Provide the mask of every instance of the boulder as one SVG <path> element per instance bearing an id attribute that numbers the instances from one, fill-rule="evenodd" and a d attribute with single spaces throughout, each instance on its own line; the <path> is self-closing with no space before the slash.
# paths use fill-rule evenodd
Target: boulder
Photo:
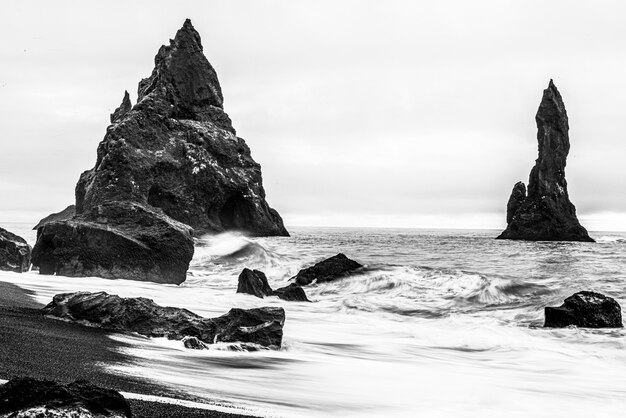
<path id="1" fill-rule="evenodd" d="M 75 205 L 70 205 L 59 212 L 51 214 L 40 220 L 37 225 L 32 230 L 37 230 L 45 224 L 52 221 L 59 221 L 66 220 L 70 219 L 74 217 L 76 213 L 75 209 Z"/>
<path id="2" fill-rule="evenodd" d="M 544 90 L 543 97 L 536 115 L 539 156 L 530 174 L 527 195 L 525 186 L 521 181 L 515 185 L 507 206 L 507 228 L 496 238 L 501 239 L 540 241 L 580 241 L 593 242 L 586 230 L 578 221 L 575 207 L 569 199 L 565 174 L 566 159 L 570 149 L 568 117 L 562 97 L 551 79 L 548 88 Z"/>
<path id="3" fill-rule="evenodd" d="M 238 277 L 238 284 L 237 293 L 246 293 L 262 298 L 273 293 L 266 276 L 262 271 L 256 270 L 251 270 L 245 267 Z"/>
<path id="4" fill-rule="evenodd" d="M 31 248 L 26 241 L 22 238 L 0 227 L 0 270 L 21 273 L 29 270 L 31 261 Z"/>
<path id="5" fill-rule="evenodd" d="M 559 328 L 573 325 L 578 327 L 593 328 L 619 328 L 623 327 L 622 321 L 621 308 L 619 304 L 614 299 L 598 293 L 587 291 L 581 291 L 565 299 L 564 303 L 559 307 L 545 307 L 545 320 L 544 327 L 552 327 Z"/>
<path id="6" fill-rule="evenodd" d="M 127 95 L 112 116 L 112 122 L 98 148 L 97 159 L 94 168 L 82 174 L 76 188 L 76 212 L 80 214 L 109 201 L 131 201 L 159 208 L 167 215 L 194 228 L 197 234 L 230 230 L 241 230 L 255 236 L 288 235 L 280 215 L 266 203 L 260 165 L 252 159 L 250 150 L 243 139 L 237 137 L 230 119 L 224 110 L 222 91 L 215 71 L 204 54 L 200 36 L 188 19 L 169 44 L 160 48 L 155 58 L 155 66 L 150 77 L 139 81 L 137 105 L 132 106 Z"/>
<path id="7" fill-rule="evenodd" d="M 345 277 L 363 266 L 357 262 L 348 258 L 342 253 L 317 263 L 310 267 L 300 270 L 297 275 L 292 278 L 297 284 L 302 286 L 307 285 L 315 281 L 318 283 L 332 281 L 339 278 Z"/>
<path id="8" fill-rule="evenodd" d="M 301 286 L 294 283 L 276 290 L 272 290 L 268 282 L 266 275 L 261 271 L 244 268 L 240 274 L 238 280 L 238 284 L 237 293 L 245 293 L 253 295 L 260 298 L 264 298 L 266 296 L 276 296 L 283 300 L 292 301 L 304 301 L 309 302 L 304 291 Z"/>
<path id="9" fill-rule="evenodd" d="M 189 349 L 202 350 L 208 348 L 207 344 L 206 344 L 200 340 L 196 337 L 191 336 L 187 336 L 182 339 L 182 340 L 184 347 Z"/>
<path id="10" fill-rule="evenodd" d="M 194 250 L 190 227 L 174 220 L 157 210 L 131 202 L 106 202 L 88 212 L 65 221 L 50 221 L 39 228 L 37 242 L 33 250 L 33 264 L 39 267 L 40 274 L 54 274 L 73 277 L 82 276 L 96 276 L 105 278 L 150 281 L 160 283 L 181 284 L 186 278 L 186 272 Z"/>
<path id="11" fill-rule="evenodd" d="M 90 384 L 87 380 L 80 380 L 67 384 L 63 384 L 52 381 L 20 377 L 12 379 L 0 387 L 0 415 L 15 417 L 56 417 L 60 418 L 81 417 L 100 417 L 132 418 L 131 411 L 129 403 L 119 392 Z"/>
<path id="12" fill-rule="evenodd" d="M 245 310 L 233 308 L 226 314 L 216 318 L 204 318 L 186 309 L 171 307 L 163 307 L 146 298 L 123 298 L 103 292 L 92 293 L 88 292 L 75 292 L 55 295 L 51 303 L 42 308 L 42 313 L 49 316 L 100 327 L 109 330 L 125 332 L 134 332 L 150 337 L 166 337 L 170 339 L 181 340 L 186 337 L 195 337 L 204 344 L 239 342 L 256 344 L 264 347 L 277 348 L 281 347 L 285 314 L 282 308 L 265 307 Z M 193 345 L 195 341 L 187 343 Z"/>

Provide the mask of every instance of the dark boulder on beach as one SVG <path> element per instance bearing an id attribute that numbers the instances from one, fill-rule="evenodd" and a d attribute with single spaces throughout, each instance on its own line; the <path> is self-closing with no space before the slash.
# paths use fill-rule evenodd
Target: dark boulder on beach
<path id="1" fill-rule="evenodd" d="M 0 387 L 0 415 L 11 417 L 56 417 L 60 418 L 81 417 L 92 417 L 96 418 L 109 417 L 132 417 L 130 406 L 128 402 L 119 392 L 90 384 L 87 380 L 78 380 L 68 384 L 64 384 L 51 381 L 20 377 L 11 379 L 7 383 Z"/>
<path id="2" fill-rule="evenodd" d="M 507 228 L 496 238 L 503 239 L 539 241 L 578 241 L 593 242 L 587 231 L 578 221 L 575 206 L 570 202 L 565 175 L 566 160 L 570 149 L 568 117 L 562 97 L 551 79 L 548 88 L 544 90 L 543 97 L 536 115 L 538 147 L 538 157 L 529 177 L 528 194 L 523 183 L 519 182 L 515 185 L 507 206 Z"/>
<path id="3" fill-rule="evenodd" d="M 168 217 L 161 212 L 145 206 L 131 202 L 108 202 L 95 207 L 90 211 L 67 221 L 50 221 L 38 229 L 38 239 L 33 251 L 33 264 L 39 267 L 40 274 L 54 274 L 66 276 L 96 276 L 105 278 L 150 281 L 160 283 L 181 284 L 186 278 L 186 272 L 194 250 L 190 227 Z"/>
<path id="4" fill-rule="evenodd" d="M 0 270 L 21 273 L 29 270 L 31 261 L 31 248 L 26 241 L 22 238 L 0 227 Z"/>
<path id="5" fill-rule="evenodd" d="M 133 106 L 126 91 L 121 105 L 111 114 L 111 124 L 98 147 L 95 167 L 81 174 L 75 190 L 75 216 L 46 219 L 39 224 L 34 262 L 42 274 L 53 274 L 156 281 L 162 283 L 182 283 L 193 253 L 193 240 L 188 231 L 198 234 L 231 230 L 240 230 L 255 236 L 288 235 L 279 214 L 267 204 L 262 183 L 261 166 L 252 159 L 250 150 L 243 139 L 237 137 L 230 119 L 223 109 L 223 98 L 216 72 L 204 55 L 199 35 L 188 19 L 168 46 L 161 46 L 155 58 L 155 66 L 150 76 L 139 83 L 137 104 Z M 132 208 L 132 217 L 124 213 L 124 208 Z M 139 217 L 139 225 L 132 220 Z"/>
<path id="6" fill-rule="evenodd" d="M 206 344 L 221 342 L 230 343 L 234 342 L 249 343 L 271 348 L 280 348 L 282 341 L 285 313 L 282 308 L 266 307 L 251 309 L 243 309 L 233 308 L 226 314 L 216 318 L 204 318 L 186 309 L 174 307 L 163 307 L 146 298 L 124 298 L 102 292 L 93 293 L 87 292 L 56 294 L 51 302 L 42 309 L 42 313 L 49 316 L 100 327 L 109 330 L 125 332 L 134 332 L 150 337 L 166 337 L 170 339 L 181 340 L 185 337 L 194 337 Z"/>
<path id="7" fill-rule="evenodd" d="M 619 304 L 614 299 L 598 293 L 587 291 L 581 291 L 565 299 L 564 304 L 559 307 L 545 307 L 545 320 L 544 327 L 553 327 L 557 328 L 571 326 L 591 328 L 619 328 L 623 327 L 622 321 L 621 308 Z"/>
<path id="8" fill-rule="evenodd" d="M 238 284 L 237 293 L 244 293 L 253 295 L 260 298 L 264 298 L 266 296 L 275 296 L 287 301 L 300 301 L 309 302 L 304 291 L 300 285 L 294 283 L 273 291 L 268 282 L 266 275 L 261 271 L 244 268 L 238 278 Z"/>
<path id="9" fill-rule="evenodd" d="M 262 271 L 256 270 L 251 270 L 247 268 L 244 268 L 238 278 L 238 282 L 237 293 L 244 293 L 253 295 L 262 298 L 272 294 L 273 292 L 269 284 L 266 276 Z"/>
<path id="10" fill-rule="evenodd" d="M 37 230 L 45 224 L 49 222 L 56 221 L 61 221 L 70 219 L 74 217 L 76 213 L 75 209 L 75 205 L 70 205 L 59 212 L 51 214 L 45 217 L 39 221 L 37 225 L 33 227 L 33 230 Z"/>
<path id="11" fill-rule="evenodd" d="M 310 267 L 300 270 L 297 275 L 292 278 L 297 284 L 302 286 L 310 284 L 314 281 L 318 283 L 332 281 L 339 278 L 345 277 L 363 266 L 357 262 L 348 258 L 343 254 L 340 253 L 335 256 L 317 263 Z"/>

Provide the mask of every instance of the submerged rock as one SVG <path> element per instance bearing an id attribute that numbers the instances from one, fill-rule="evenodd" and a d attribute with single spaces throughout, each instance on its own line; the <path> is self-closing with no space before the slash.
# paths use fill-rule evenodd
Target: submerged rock
<path id="1" fill-rule="evenodd" d="M 54 417 L 58 418 L 95 417 L 123 417 L 132 418 L 129 402 L 117 391 L 102 388 L 91 384 L 85 380 L 80 380 L 67 384 L 63 384 L 52 381 L 27 378 L 13 378 L 0 388 L 0 415 L 14 417 Z"/>
<path id="2" fill-rule="evenodd" d="M 150 281 L 160 283 L 181 284 L 186 278 L 186 272 L 194 250 L 190 227 L 174 220 L 155 210 L 132 202 L 108 202 L 98 206 L 91 211 L 71 220 L 48 222 L 39 228 L 37 242 L 33 250 L 33 263 L 38 266 L 41 274 L 54 274 L 66 276 L 96 276 L 105 278 Z"/>
<path id="3" fill-rule="evenodd" d="M 285 313 L 282 308 L 265 307 L 245 310 L 233 308 L 226 314 L 216 318 L 204 318 L 186 309 L 173 307 L 163 307 L 146 298 L 123 298 L 103 292 L 92 293 L 88 292 L 75 292 L 55 295 L 51 303 L 42 308 L 42 314 L 116 331 L 133 332 L 150 337 L 166 337 L 170 339 L 181 340 L 186 337 L 194 337 L 206 344 L 213 344 L 219 342 L 237 342 L 257 344 L 264 347 L 279 348 L 282 342 Z M 187 343 L 193 345 L 195 341 Z"/>
<path id="4" fill-rule="evenodd" d="M 30 267 L 31 257 L 31 248 L 26 241 L 22 238 L 0 227 L 0 270 L 20 273 L 28 271 Z"/>
<path id="5" fill-rule="evenodd" d="M 241 230 L 253 235 L 288 235 L 281 218 L 265 201 L 260 165 L 254 161 L 244 140 L 236 136 L 230 119 L 223 109 L 223 97 L 216 73 L 204 55 L 199 35 L 188 19 L 168 46 L 161 46 L 155 58 L 155 67 L 150 76 L 139 83 L 137 104 L 133 106 L 127 91 L 121 104 L 111 116 L 111 124 L 98 148 L 95 167 L 81 175 L 76 187 L 75 217 L 47 220 L 39 225 L 34 261 L 41 273 L 154 281 L 165 283 L 182 283 L 193 252 L 193 242 L 189 231 L 199 234 L 209 231 Z M 125 208 L 131 208 L 134 214 L 141 213 L 139 226 L 123 212 Z"/>
<path id="6" fill-rule="evenodd" d="M 578 327 L 595 328 L 619 328 L 623 327 L 622 321 L 621 308 L 619 304 L 614 299 L 598 293 L 587 291 L 581 291 L 565 299 L 564 304 L 559 307 L 545 307 L 545 320 L 544 327 L 565 327 L 573 325 Z"/>
<path id="7" fill-rule="evenodd" d="M 539 156 L 530 174 L 527 195 L 524 184 L 520 182 L 515 185 L 507 206 L 507 227 L 497 239 L 504 239 L 543 241 L 582 241 L 593 242 L 586 230 L 578 221 L 575 208 L 569 199 L 565 174 L 566 159 L 570 148 L 568 119 L 562 97 L 551 79 L 548 88 L 544 90 L 542 100 L 536 115 Z"/>
<path id="8" fill-rule="evenodd" d="M 342 253 L 317 263 L 310 267 L 300 270 L 297 275 L 292 278 L 297 284 L 302 286 L 307 285 L 315 281 L 318 283 L 332 281 L 336 279 L 344 277 L 363 266 L 357 262 L 348 258 Z"/>
<path id="9" fill-rule="evenodd" d="M 294 283 L 276 290 L 272 290 L 268 282 L 266 275 L 261 271 L 244 268 L 240 274 L 238 280 L 238 284 L 237 293 L 247 293 L 262 298 L 266 296 L 276 296 L 283 300 L 292 301 L 302 301 L 309 302 L 304 291 L 301 286 Z"/>
<path id="10" fill-rule="evenodd" d="M 75 205 L 70 205 L 59 212 L 51 214 L 45 217 L 39 221 L 37 225 L 33 227 L 33 230 L 37 230 L 45 224 L 49 222 L 67 220 L 72 218 L 76 215 L 75 209 Z"/>

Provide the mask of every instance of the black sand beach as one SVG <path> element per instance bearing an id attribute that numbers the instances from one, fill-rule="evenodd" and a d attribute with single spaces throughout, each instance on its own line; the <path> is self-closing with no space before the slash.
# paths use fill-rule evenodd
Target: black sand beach
<path id="1" fill-rule="evenodd" d="M 25 290 L 15 285 L 0 281 L 0 379 L 8 380 L 14 377 L 22 376 L 67 382 L 79 379 L 86 379 L 97 385 L 120 391 L 185 399 L 184 394 L 140 379 L 109 374 L 98 363 L 112 364 L 131 361 L 131 359 L 115 350 L 125 346 L 107 337 L 107 332 L 95 328 L 91 328 L 43 317 L 38 311 L 42 306 L 34 301 Z M 197 409 L 148 401 L 129 400 L 134 417 L 238 417 L 242 415 Z"/>

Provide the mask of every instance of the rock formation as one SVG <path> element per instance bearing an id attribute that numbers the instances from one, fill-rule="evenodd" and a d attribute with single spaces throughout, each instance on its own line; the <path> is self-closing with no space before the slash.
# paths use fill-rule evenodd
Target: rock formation
<path id="1" fill-rule="evenodd" d="M 266 275 L 262 271 L 245 268 L 240 274 L 238 280 L 238 284 L 237 293 L 244 293 L 253 295 L 260 298 L 264 298 L 266 296 L 276 296 L 283 300 L 292 301 L 300 301 L 309 302 L 304 291 L 300 285 L 294 283 L 273 291 L 268 282 Z"/>
<path id="2" fill-rule="evenodd" d="M 28 378 L 13 378 L 0 388 L 0 415 L 14 417 L 85 417 L 101 418 L 105 417 L 116 418 L 131 418 L 131 409 L 127 400 L 117 391 L 102 388 L 91 384 L 85 380 L 80 380 L 67 384 L 63 384 L 51 381 Z"/>
<path id="3" fill-rule="evenodd" d="M 597 328 L 619 328 L 623 327 L 621 311 L 621 307 L 614 299 L 595 292 L 585 291 L 581 291 L 565 299 L 564 304 L 559 307 L 545 307 L 545 320 L 544 327 L 565 327 L 573 325 L 578 327 Z"/>
<path id="4" fill-rule="evenodd" d="M 28 271 L 30 267 L 31 257 L 31 248 L 24 239 L 0 227 L 0 270 L 7 271 L 11 271 L 20 273 Z"/>
<path id="5" fill-rule="evenodd" d="M 539 156 L 530 174 L 527 195 L 524 184 L 520 182 L 515 185 L 507 206 L 507 227 L 498 238 L 503 239 L 542 241 L 582 241 L 593 242 L 586 230 L 578 221 L 575 208 L 569 199 L 565 174 L 566 159 L 570 149 L 568 117 L 561 96 L 551 79 L 548 88 L 544 90 L 542 100 L 536 115 Z"/>
<path id="6" fill-rule="evenodd" d="M 121 104 L 111 116 L 111 124 L 98 148 L 95 167 L 83 173 L 76 186 L 76 215 L 71 219 L 57 219 L 38 225 L 38 239 L 34 251 L 33 262 L 42 273 L 81 276 L 95 275 L 110 278 L 123 278 L 181 284 L 194 251 L 190 232 L 201 234 L 208 231 L 241 230 L 252 235 L 288 235 L 281 218 L 266 202 L 259 163 L 254 161 L 244 140 L 236 136 L 230 119 L 223 109 L 223 97 L 216 73 L 204 55 L 199 35 L 188 19 L 168 46 L 162 46 L 155 57 L 155 67 L 151 75 L 139 83 L 137 104 L 132 106 L 127 91 Z M 140 226 L 133 224 L 133 219 L 139 219 Z M 124 214 L 131 209 L 132 215 Z"/>
<path id="7" fill-rule="evenodd" d="M 51 214 L 45 217 L 39 221 L 37 225 L 33 227 L 33 230 L 37 230 L 45 224 L 49 222 L 56 221 L 60 221 L 67 220 L 73 218 L 76 214 L 75 205 L 70 205 L 59 212 Z"/>
<path id="8" fill-rule="evenodd" d="M 318 283 L 332 281 L 339 278 L 345 277 L 363 266 L 355 261 L 348 258 L 342 253 L 317 263 L 310 267 L 301 270 L 290 280 L 295 280 L 296 284 L 303 286 L 310 284 L 314 281 Z"/>
<path id="9" fill-rule="evenodd" d="M 123 298 L 103 292 L 92 293 L 88 292 L 75 292 L 55 295 L 51 303 L 42 308 L 42 314 L 116 331 L 133 332 L 150 337 L 166 337 L 170 339 L 181 340 L 187 336 L 195 337 L 206 344 L 239 342 L 259 345 L 263 347 L 277 348 L 281 347 L 285 314 L 282 308 L 265 307 L 245 310 L 234 308 L 224 315 L 217 318 L 205 318 L 185 309 L 173 307 L 163 307 L 146 298 Z"/>

